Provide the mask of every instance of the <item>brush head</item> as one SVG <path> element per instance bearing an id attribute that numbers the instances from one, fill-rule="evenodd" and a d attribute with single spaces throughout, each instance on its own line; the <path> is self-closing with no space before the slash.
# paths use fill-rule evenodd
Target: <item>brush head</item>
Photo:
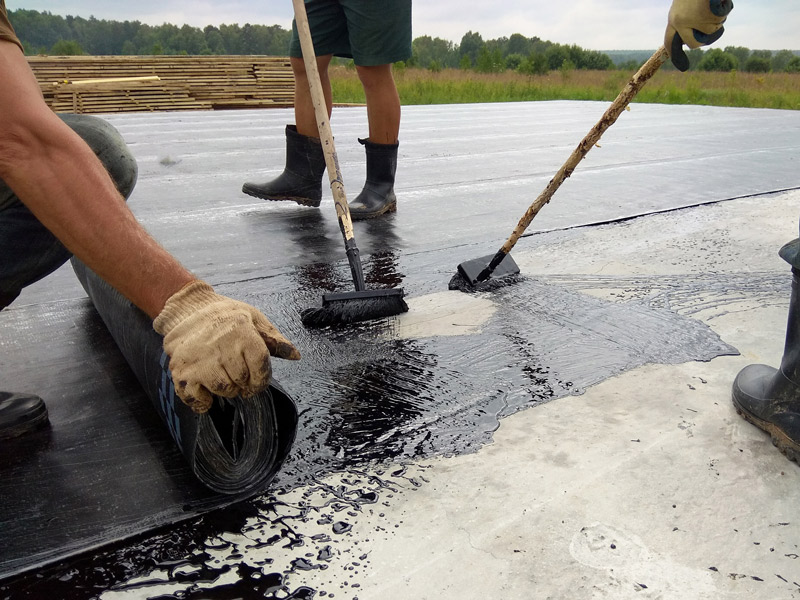
<path id="1" fill-rule="evenodd" d="M 302 322 L 306 327 L 319 328 L 328 326 L 343 325 L 369 320 L 394 316 L 408 311 L 408 307 L 403 298 L 405 294 L 401 288 L 395 289 L 358 291 L 323 295 L 323 304 L 321 308 L 306 309 L 301 315 Z"/>
<path id="2" fill-rule="evenodd" d="M 452 277 L 448 285 L 448 289 L 452 291 L 460 291 L 466 293 L 490 292 L 516 284 L 525 278 L 520 274 L 510 274 L 501 278 L 497 278 L 491 277 L 484 281 L 473 283 L 466 280 L 460 272 L 456 272 Z"/>
<path id="3" fill-rule="evenodd" d="M 494 282 L 500 282 L 500 288 L 516 280 L 516 275 L 520 274 L 520 269 L 510 254 L 506 254 L 496 267 L 485 278 L 481 277 L 496 255 L 490 255 L 464 262 L 458 265 L 457 272 L 451 280 L 448 287 L 452 290 L 469 291 L 485 291 L 498 287 Z"/>

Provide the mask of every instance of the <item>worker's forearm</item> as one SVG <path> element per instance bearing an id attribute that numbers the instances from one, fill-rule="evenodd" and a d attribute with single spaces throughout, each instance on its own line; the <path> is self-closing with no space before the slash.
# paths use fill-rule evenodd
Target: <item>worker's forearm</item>
<path id="1" fill-rule="evenodd" d="M 85 143 L 71 130 L 56 120 L 50 128 L 46 139 L 26 140 L 25 150 L 5 164 L 5 179 L 18 196 L 47 228 L 74 254 L 149 315 L 153 317 L 159 313 L 167 298 L 194 278 L 145 231 L 133 216 L 102 165 Z"/>

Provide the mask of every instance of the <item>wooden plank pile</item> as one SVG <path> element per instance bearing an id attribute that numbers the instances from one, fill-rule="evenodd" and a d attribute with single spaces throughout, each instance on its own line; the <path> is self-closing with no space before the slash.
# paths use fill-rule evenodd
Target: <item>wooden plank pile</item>
<path id="1" fill-rule="evenodd" d="M 294 82 L 288 58 L 265 56 L 35 56 L 27 59 L 36 76 L 48 105 L 56 112 L 89 113 L 105 113 L 190 110 L 211 110 L 233 108 L 291 107 L 293 103 Z"/>

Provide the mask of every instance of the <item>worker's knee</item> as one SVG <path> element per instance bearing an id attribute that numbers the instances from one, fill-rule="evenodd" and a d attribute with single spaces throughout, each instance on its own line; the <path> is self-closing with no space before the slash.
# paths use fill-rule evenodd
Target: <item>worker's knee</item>
<path id="1" fill-rule="evenodd" d="M 365 88 L 378 88 L 386 86 L 393 86 L 394 82 L 392 72 L 392 66 L 389 64 L 386 65 L 366 66 L 357 66 L 356 68 L 360 81 Z"/>
<path id="2" fill-rule="evenodd" d="M 131 194 L 137 180 L 138 170 L 137 162 L 117 129 L 103 119 L 88 115 L 66 114 L 60 114 L 59 117 L 82 138 L 98 157 L 114 181 L 119 192 L 127 199 Z"/>

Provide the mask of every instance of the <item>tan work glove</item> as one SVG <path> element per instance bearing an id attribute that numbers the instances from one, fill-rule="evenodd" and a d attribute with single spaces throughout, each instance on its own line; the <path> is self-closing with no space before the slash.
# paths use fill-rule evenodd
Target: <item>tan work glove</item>
<path id="1" fill-rule="evenodd" d="M 664 46 L 674 65 L 681 71 L 686 71 L 689 67 L 689 60 L 682 47 L 684 43 L 692 49 L 713 43 L 721 37 L 724 31 L 723 24 L 733 7 L 733 0 L 674 0 L 669 12 L 668 23 L 665 34 Z"/>
<path id="2" fill-rule="evenodd" d="M 164 350 L 170 358 L 169 364 L 177 395 L 197 413 L 204 413 L 212 406 L 212 394 L 225 397 L 252 396 L 266 387 L 271 379 L 270 355 L 295 361 L 300 358 L 299 352 L 262 313 L 250 305 L 216 294 L 209 284 L 198 280 L 188 284 L 168 299 L 163 309 L 153 322 L 154 329 L 164 337 Z"/>

